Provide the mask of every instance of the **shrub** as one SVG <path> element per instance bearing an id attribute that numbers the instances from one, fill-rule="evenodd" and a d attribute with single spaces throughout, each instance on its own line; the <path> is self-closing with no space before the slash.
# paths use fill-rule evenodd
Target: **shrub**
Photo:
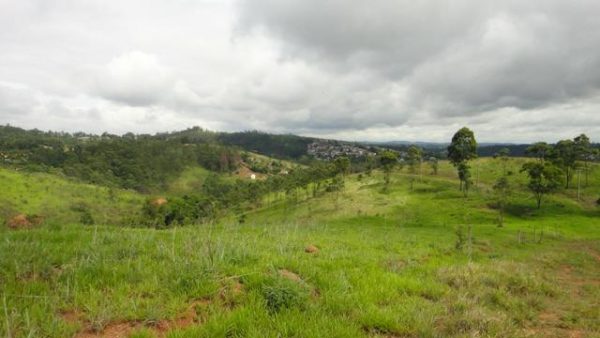
<path id="1" fill-rule="evenodd" d="M 308 290 L 302 285 L 284 278 L 279 277 L 270 280 L 262 286 L 262 294 L 266 302 L 269 312 L 274 313 L 286 308 L 301 307 L 306 301 L 308 297 Z"/>
<path id="2" fill-rule="evenodd" d="M 84 210 L 81 215 L 80 218 L 80 222 L 85 225 L 91 225 L 95 224 L 95 221 L 90 211 L 88 210 Z"/>

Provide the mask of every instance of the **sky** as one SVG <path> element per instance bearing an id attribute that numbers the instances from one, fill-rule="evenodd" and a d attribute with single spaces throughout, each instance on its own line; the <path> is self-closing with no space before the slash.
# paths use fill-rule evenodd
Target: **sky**
<path id="1" fill-rule="evenodd" d="M 595 142 L 600 139 L 600 0 L 452 0 L 160 0 L 0 0 L 0 123 L 43 130 L 124 133 L 149 133 L 178 130 L 196 126 L 217 131 L 258 130 L 348 140 L 373 141 L 399 140 L 445 142 L 463 125 L 473 129 L 479 142 L 551 142 L 585 133 Z"/>

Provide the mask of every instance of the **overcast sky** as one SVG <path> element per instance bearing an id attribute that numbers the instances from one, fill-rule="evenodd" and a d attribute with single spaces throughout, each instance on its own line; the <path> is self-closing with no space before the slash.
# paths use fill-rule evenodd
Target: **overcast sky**
<path id="1" fill-rule="evenodd" d="M 523 142 L 571 138 L 583 132 L 600 142 L 600 1 L 596 0 L 455 0 L 451 1 L 411 0 L 136 0 L 0 0 L 0 124 L 51 130 L 124 133 L 130 131 L 137 133 L 177 130 L 196 125 L 209 129 L 226 131 L 254 129 L 351 140 L 401 140 L 446 141 L 463 125 L 473 128 L 479 141 Z"/>

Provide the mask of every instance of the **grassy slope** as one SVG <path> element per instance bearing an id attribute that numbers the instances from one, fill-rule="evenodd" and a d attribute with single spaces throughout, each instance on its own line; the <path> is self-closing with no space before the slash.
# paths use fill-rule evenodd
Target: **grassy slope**
<path id="1" fill-rule="evenodd" d="M 144 197 L 133 192 L 117 189 L 110 189 L 93 185 L 81 183 L 48 174 L 19 172 L 11 169 L 0 168 L 0 184 L 2 188 L 0 195 L 0 222 L 4 223 L 4 219 L 11 217 L 18 213 L 35 214 L 43 216 L 49 222 L 56 224 L 79 222 L 80 212 L 74 209 L 82 207 L 89 209 L 95 220 L 102 224 L 109 224 L 117 222 L 123 217 L 127 216 L 134 209 L 139 209 Z"/>
<path id="2" fill-rule="evenodd" d="M 282 336 L 308 337 L 401 336 L 501 336 L 575 337 L 599 335 L 600 213 L 587 202 L 597 190 L 587 189 L 585 202 L 575 203 L 570 192 L 550 197 L 539 211 L 532 209 L 534 202 L 526 192 L 517 190 L 504 229 L 495 227 L 496 212 L 488 208 L 493 163 L 486 159 L 479 161 L 480 181 L 468 199 L 462 199 L 449 166 L 443 163 L 438 177 L 425 176 L 410 189 L 409 176 L 396 172 L 389 194 L 381 194 L 381 173 L 358 180 L 356 176 L 348 177 L 345 192 L 303 201 L 299 205 L 279 204 L 249 214 L 245 223 L 180 228 L 167 231 L 105 227 L 93 228 L 71 225 L 23 231 L 0 230 L 0 335 L 65 337 L 92 328 L 104 333 L 128 332 L 143 338 L 166 333 L 169 337 Z M 455 250 L 456 226 L 462 224 L 471 224 L 474 240 L 461 251 Z M 296 273 L 302 280 L 293 282 L 279 275 L 282 269 Z M 311 243 L 321 250 L 309 255 L 303 249 Z M 593 186 L 599 187 L 598 169 L 593 179 Z M 539 244 L 541 229 L 545 232 Z"/>

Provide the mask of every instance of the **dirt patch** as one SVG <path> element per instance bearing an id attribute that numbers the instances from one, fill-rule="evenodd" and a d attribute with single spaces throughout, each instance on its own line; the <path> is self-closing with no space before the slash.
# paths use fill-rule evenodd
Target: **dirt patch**
<path id="1" fill-rule="evenodd" d="M 133 321 L 126 321 L 124 322 L 110 323 L 100 332 L 96 332 L 90 329 L 79 333 L 75 335 L 75 338 L 125 338 L 129 336 L 132 332 L 143 327 L 141 323 Z"/>
<path id="2" fill-rule="evenodd" d="M 35 215 L 28 215 L 20 213 L 7 220 L 6 225 L 11 229 L 25 229 L 42 224 L 44 220 L 43 216 Z"/>
<path id="3" fill-rule="evenodd" d="M 524 337 L 537 337 L 560 338 L 579 338 L 588 337 L 585 331 L 575 329 L 569 330 L 571 329 L 562 329 L 554 328 L 550 329 L 544 328 L 535 328 L 531 329 L 526 329 L 524 332 Z"/>
<path id="4" fill-rule="evenodd" d="M 179 315 L 173 320 L 162 320 L 151 326 L 151 327 L 159 337 L 164 337 L 169 331 L 177 329 L 182 329 L 205 321 L 207 319 L 202 317 L 203 310 L 213 302 L 207 299 L 202 299 L 191 302 L 186 311 Z"/>
<path id="5" fill-rule="evenodd" d="M 12 229 L 21 229 L 30 227 L 32 225 L 25 214 L 19 214 L 7 220 L 7 226 Z"/>
<path id="6" fill-rule="evenodd" d="M 70 323 L 74 323 L 79 322 L 82 318 L 83 317 L 82 313 L 76 310 L 65 310 L 60 312 L 60 317 L 66 322 Z"/>
<path id="7" fill-rule="evenodd" d="M 175 329 L 182 329 L 202 322 L 207 319 L 202 317 L 203 310 L 213 302 L 208 299 L 193 300 L 188 306 L 185 311 L 179 314 L 175 319 L 169 320 L 163 320 L 152 322 L 146 322 L 138 320 L 124 321 L 118 321 L 109 323 L 100 331 L 94 329 L 90 323 L 85 321 L 82 313 L 75 310 L 64 311 L 60 313 L 61 318 L 66 322 L 71 323 L 82 323 L 85 328 L 74 336 L 76 338 L 123 338 L 128 337 L 135 331 L 144 328 L 152 331 L 157 337 L 165 337 L 168 332 Z"/>
<path id="8" fill-rule="evenodd" d="M 590 256 L 592 256 L 599 264 L 600 262 L 600 253 L 593 249 L 589 247 L 587 247 L 587 250 L 586 250 Z"/>
<path id="9" fill-rule="evenodd" d="M 319 250 L 316 246 L 312 245 L 308 245 L 307 247 L 306 245 L 305 252 L 308 253 L 318 253 L 319 251 Z"/>
<path id="10" fill-rule="evenodd" d="M 244 285 L 237 280 L 233 280 L 228 283 L 223 285 L 223 286 L 219 291 L 218 295 L 220 300 L 224 306 L 230 309 L 234 308 L 239 302 L 241 297 L 244 292 Z"/>
<path id="11" fill-rule="evenodd" d="M 575 286 L 577 288 L 571 288 L 571 291 L 574 292 L 578 291 L 578 288 L 587 285 L 600 286 L 600 279 L 596 278 L 583 278 L 576 276 L 572 267 L 568 265 L 562 265 L 557 275 L 558 279 L 564 283 Z"/>
<path id="12" fill-rule="evenodd" d="M 297 274 L 286 269 L 280 269 L 278 272 L 280 276 L 289 280 L 296 282 L 302 282 L 302 278 Z"/>
<path id="13" fill-rule="evenodd" d="M 155 207 L 159 207 L 168 203 L 168 201 L 166 198 L 160 197 L 151 201 L 150 204 Z"/>
<path id="14" fill-rule="evenodd" d="M 555 323 L 559 321 L 559 316 L 555 313 L 547 311 L 543 312 L 541 312 L 538 317 L 540 321 L 544 322 L 545 323 Z"/>
<path id="15" fill-rule="evenodd" d="M 245 165 L 242 164 L 235 173 L 239 177 L 245 179 L 252 179 L 252 177 L 257 180 L 262 180 L 266 178 L 266 175 L 259 173 L 253 171 Z"/>

